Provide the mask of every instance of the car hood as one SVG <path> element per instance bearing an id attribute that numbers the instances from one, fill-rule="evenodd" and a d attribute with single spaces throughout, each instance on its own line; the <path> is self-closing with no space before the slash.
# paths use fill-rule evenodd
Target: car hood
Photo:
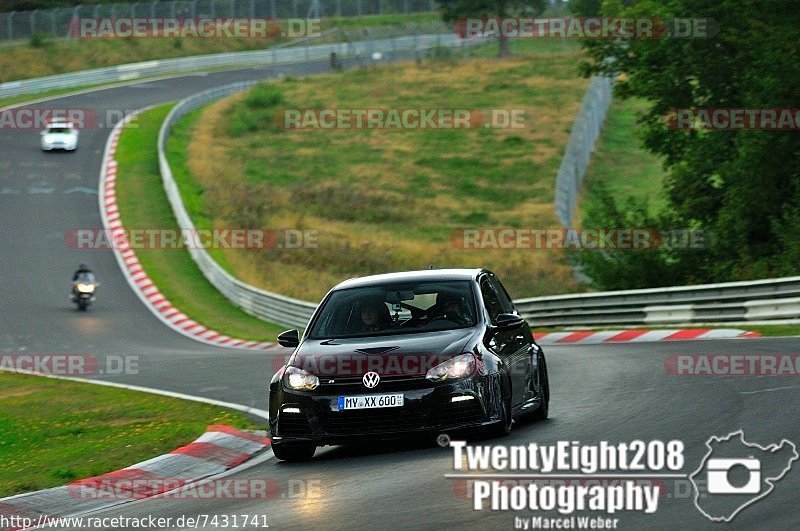
<path id="1" fill-rule="evenodd" d="M 385 376 L 407 377 L 424 376 L 428 369 L 464 352 L 478 332 L 476 328 L 463 329 L 381 337 L 377 338 L 359 338 L 324 340 L 305 340 L 292 356 L 289 364 L 301 368 L 319 376 L 338 377 L 362 377 L 365 372 L 373 371 Z"/>

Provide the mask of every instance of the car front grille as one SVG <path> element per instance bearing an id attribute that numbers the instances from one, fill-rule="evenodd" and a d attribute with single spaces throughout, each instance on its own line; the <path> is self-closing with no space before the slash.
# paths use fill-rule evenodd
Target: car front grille
<path id="1" fill-rule="evenodd" d="M 474 399 L 464 401 L 447 403 L 441 406 L 439 412 L 439 425 L 444 426 L 453 426 L 478 422 L 484 420 L 484 413 L 479 401 Z"/>
<path id="2" fill-rule="evenodd" d="M 330 411 L 322 421 L 325 432 L 334 435 L 378 434 L 411 431 L 423 428 L 427 418 L 427 411 L 419 410 L 410 411 L 402 407 L 380 409 L 348 411 Z"/>
<path id="3" fill-rule="evenodd" d="M 426 388 L 431 386 L 431 382 L 422 375 L 406 376 L 408 375 L 396 376 L 381 376 L 380 382 L 375 388 L 369 389 L 365 387 L 362 380 L 363 375 L 355 376 L 332 378 L 333 382 L 332 384 L 328 378 L 320 378 L 321 382 L 318 389 L 324 393 L 334 390 L 338 393 L 341 392 L 344 394 L 353 393 L 372 393 L 388 391 L 404 391 L 408 390 Z"/>
<path id="4" fill-rule="evenodd" d="M 302 414 L 291 414 L 281 413 L 279 417 L 278 432 L 282 436 L 306 436 L 311 435 L 311 429 L 310 424 L 306 416 Z"/>

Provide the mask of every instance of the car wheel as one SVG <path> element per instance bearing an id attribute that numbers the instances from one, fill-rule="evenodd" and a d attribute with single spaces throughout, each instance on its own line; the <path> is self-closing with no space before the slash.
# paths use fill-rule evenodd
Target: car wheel
<path id="1" fill-rule="evenodd" d="M 316 446 L 314 445 L 298 443 L 293 444 L 291 443 L 287 444 L 284 443 L 280 444 L 273 444 L 272 449 L 274 454 L 279 460 L 291 462 L 301 462 L 310 460 L 313 456 L 316 450 Z"/>
<path id="2" fill-rule="evenodd" d="M 530 418 L 534 420 L 543 420 L 548 418 L 549 414 L 549 401 L 550 397 L 549 380 L 546 363 L 544 355 L 540 352 L 538 356 L 538 365 L 537 372 L 539 376 L 539 383 L 541 404 L 536 410 L 532 412 Z"/>

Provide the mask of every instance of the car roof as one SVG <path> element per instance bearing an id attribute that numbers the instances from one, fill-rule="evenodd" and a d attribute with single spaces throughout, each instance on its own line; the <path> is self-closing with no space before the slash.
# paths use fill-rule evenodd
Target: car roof
<path id="1" fill-rule="evenodd" d="M 47 124 L 48 129 L 49 128 L 72 128 L 73 124 L 69 122 L 52 122 Z"/>
<path id="2" fill-rule="evenodd" d="M 476 280 L 481 273 L 489 271 L 483 269 L 434 269 L 430 270 L 423 270 L 399 272 L 374 275 L 349 279 L 342 282 L 335 286 L 332 290 L 337 290 L 358 287 L 380 285 L 395 282 L 422 281 L 463 280 Z"/>

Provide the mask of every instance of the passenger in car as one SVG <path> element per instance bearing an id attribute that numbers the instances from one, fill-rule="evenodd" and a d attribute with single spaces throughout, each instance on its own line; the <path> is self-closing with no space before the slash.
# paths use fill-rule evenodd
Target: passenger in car
<path id="1" fill-rule="evenodd" d="M 366 301 L 361 308 L 361 322 L 362 320 L 361 332 L 375 332 L 383 330 L 387 328 L 391 325 L 391 317 L 386 304 L 380 301 L 375 300 L 373 301 Z"/>

